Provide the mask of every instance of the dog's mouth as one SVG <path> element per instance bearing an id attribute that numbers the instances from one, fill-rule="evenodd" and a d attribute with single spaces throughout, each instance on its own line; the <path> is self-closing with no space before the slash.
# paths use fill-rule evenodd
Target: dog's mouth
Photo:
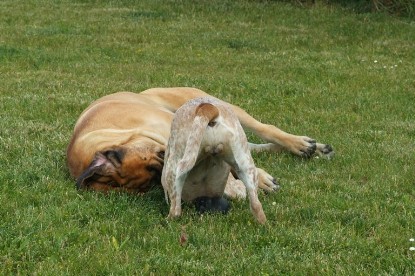
<path id="1" fill-rule="evenodd" d="M 110 181 L 106 183 L 102 183 L 105 184 L 113 188 L 120 188 L 122 187 L 118 182 L 114 181 Z"/>
<path id="2" fill-rule="evenodd" d="M 104 179 L 95 179 L 91 178 L 85 181 L 85 179 L 80 189 L 90 189 L 98 191 L 102 191 L 106 192 L 111 191 L 122 191 L 134 194 L 139 194 L 147 192 L 155 186 L 157 185 L 157 181 L 149 181 L 145 183 L 138 184 L 133 182 L 129 183 L 121 184 L 114 180 L 107 180 L 108 177 L 104 177 Z"/>

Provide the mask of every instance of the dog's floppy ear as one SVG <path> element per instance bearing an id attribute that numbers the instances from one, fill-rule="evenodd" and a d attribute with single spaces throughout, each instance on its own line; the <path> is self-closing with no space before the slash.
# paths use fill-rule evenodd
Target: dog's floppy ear
<path id="1" fill-rule="evenodd" d="M 124 151 L 120 149 L 116 149 L 118 150 L 108 150 L 103 153 L 103 154 L 109 162 L 111 162 L 112 165 L 117 168 L 121 166 L 123 158 L 124 158 Z"/>
<path id="2" fill-rule="evenodd" d="M 93 160 L 83 173 L 79 177 L 76 184 L 78 189 L 80 189 L 88 187 L 90 182 L 94 181 L 103 176 L 110 176 L 115 170 L 121 166 L 124 155 L 124 152 L 120 149 L 113 150 L 109 150 L 101 152 L 97 152 Z"/>

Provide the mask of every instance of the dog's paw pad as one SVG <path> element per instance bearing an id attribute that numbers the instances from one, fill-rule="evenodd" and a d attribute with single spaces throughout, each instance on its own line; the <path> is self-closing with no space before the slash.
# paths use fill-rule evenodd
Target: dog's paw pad
<path id="1" fill-rule="evenodd" d="M 328 159 L 332 158 L 333 157 L 335 153 L 331 145 L 327 144 L 321 144 L 317 146 L 317 153 L 320 157 L 324 157 Z"/>
<path id="2" fill-rule="evenodd" d="M 333 149 L 331 145 L 327 144 L 327 146 L 326 144 L 322 151 L 323 154 L 328 154 L 334 151 L 333 150 Z"/>

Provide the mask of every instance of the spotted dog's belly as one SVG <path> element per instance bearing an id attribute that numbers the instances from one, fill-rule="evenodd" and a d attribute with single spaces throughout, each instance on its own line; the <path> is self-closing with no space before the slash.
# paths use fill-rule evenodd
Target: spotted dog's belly
<path id="1" fill-rule="evenodd" d="M 223 194 L 230 170 L 230 166 L 225 162 L 221 159 L 214 156 L 209 156 L 199 162 L 189 173 L 187 177 L 183 188 L 182 195 L 182 199 L 186 201 L 192 201 L 197 198 L 202 196 L 207 197 L 221 197 Z"/>

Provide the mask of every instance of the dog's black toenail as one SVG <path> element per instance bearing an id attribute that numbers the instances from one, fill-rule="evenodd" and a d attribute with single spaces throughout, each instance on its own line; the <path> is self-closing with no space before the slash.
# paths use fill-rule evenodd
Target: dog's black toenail
<path id="1" fill-rule="evenodd" d="M 312 155 L 313 151 L 312 153 L 309 147 L 307 150 L 301 150 L 301 157 L 306 158 L 308 158 Z"/>
<path id="2" fill-rule="evenodd" d="M 326 146 L 325 144 L 324 150 L 325 152 L 329 152 L 333 151 L 333 149 L 331 145 L 327 144 Z"/>

